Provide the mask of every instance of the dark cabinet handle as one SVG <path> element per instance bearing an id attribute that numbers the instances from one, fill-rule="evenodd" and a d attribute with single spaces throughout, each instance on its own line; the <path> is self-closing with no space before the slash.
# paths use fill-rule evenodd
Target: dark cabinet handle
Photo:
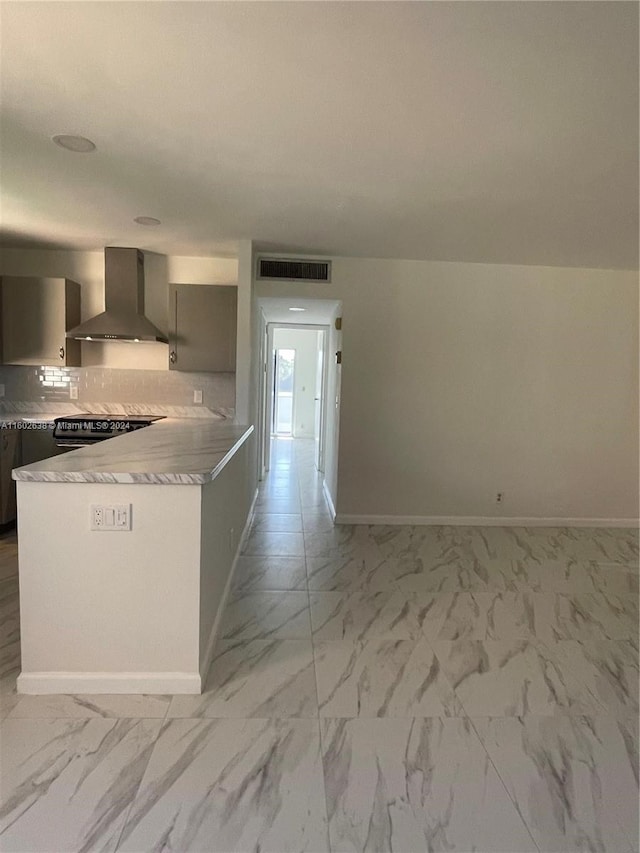
<path id="1" fill-rule="evenodd" d="M 172 364 L 175 364 L 177 360 L 177 354 L 175 350 L 172 350 L 169 357 Z"/>
<path id="2" fill-rule="evenodd" d="M 65 350 L 64 347 L 60 347 L 59 350 L 59 355 L 61 359 L 64 359 L 65 354 Z"/>

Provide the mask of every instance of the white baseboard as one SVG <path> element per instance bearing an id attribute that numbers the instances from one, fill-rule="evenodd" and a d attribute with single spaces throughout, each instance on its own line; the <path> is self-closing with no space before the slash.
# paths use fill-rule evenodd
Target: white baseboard
<path id="1" fill-rule="evenodd" d="M 332 497 L 328 488 L 326 481 L 323 481 L 323 491 L 328 507 L 330 513 L 334 522 L 336 521 L 336 512 L 335 507 L 333 503 Z M 344 523 L 349 523 L 348 521 Z M 357 523 L 356 521 L 352 523 Z"/>
<path id="2" fill-rule="evenodd" d="M 231 567 L 209 636 L 204 657 L 200 664 L 201 681 L 203 685 L 211 664 L 218 632 L 223 613 L 226 606 L 238 560 L 248 536 L 255 511 L 255 506 L 258 495 L 258 491 L 256 488 L 253 498 L 242 533 L 240 537 Z"/>
<path id="3" fill-rule="evenodd" d="M 639 519 L 601 518 L 513 517 L 423 516 L 376 515 L 345 514 L 341 513 L 334 516 L 336 524 L 380 525 L 439 526 L 501 526 L 508 527 L 512 526 L 525 527 L 594 527 L 635 528 L 639 526 Z"/>
<path id="4" fill-rule="evenodd" d="M 17 678 L 17 693 L 35 695 L 60 694 L 201 694 L 201 675 L 196 672 L 120 672 L 116 673 L 102 672 L 23 672 Z"/>

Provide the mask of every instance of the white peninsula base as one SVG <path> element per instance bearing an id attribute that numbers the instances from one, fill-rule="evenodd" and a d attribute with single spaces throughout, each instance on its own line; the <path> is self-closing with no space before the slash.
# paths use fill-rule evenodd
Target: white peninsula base
<path id="1" fill-rule="evenodd" d="M 244 441 L 210 481 L 198 484 L 46 482 L 17 480 L 22 654 L 22 672 L 18 679 L 19 693 L 200 693 L 213 651 L 216 632 L 230 584 L 233 567 L 249 520 L 253 497 L 248 486 L 248 443 Z M 132 504 L 132 531 L 90 531 L 91 504 Z"/>

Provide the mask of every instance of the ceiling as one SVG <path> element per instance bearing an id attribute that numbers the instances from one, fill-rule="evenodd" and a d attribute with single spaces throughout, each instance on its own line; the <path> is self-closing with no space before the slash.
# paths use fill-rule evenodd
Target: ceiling
<path id="1" fill-rule="evenodd" d="M 2 48 L 2 243 L 7 246 L 52 246 L 99 249 L 106 245 L 130 245 L 157 252 L 194 255 L 236 254 L 238 239 L 253 239 L 261 250 L 352 256 L 622 268 L 638 266 L 638 4 L 634 2 L 41 2 L 2 2 Z M 93 154 L 72 154 L 51 143 L 52 135 L 85 135 L 98 146 Z M 132 222 L 137 215 L 157 217 L 163 224 L 152 229 Z"/>
<path id="2" fill-rule="evenodd" d="M 296 299 L 269 297 L 259 298 L 259 303 L 267 322 L 310 325 L 331 325 L 335 310 L 339 303 L 334 300 L 308 299 Z M 303 312 L 290 312 L 291 307 L 305 308 Z"/>

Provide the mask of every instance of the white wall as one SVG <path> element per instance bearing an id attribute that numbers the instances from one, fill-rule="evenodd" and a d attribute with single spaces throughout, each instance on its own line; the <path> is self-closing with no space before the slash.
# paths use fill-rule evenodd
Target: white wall
<path id="1" fill-rule="evenodd" d="M 245 441 L 215 480 L 207 483 L 201 488 L 200 577 L 200 599 L 199 606 L 200 628 L 200 671 L 202 678 L 206 677 L 217 632 L 229 589 L 234 563 L 253 499 L 247 476 L 249 444 Z"/>
<path id="2" fill-rule="evenodd" d="M 262 326 L 261 312 L 256 297 L 253 281 L 254 257 L 252 240 L 240 240 L 239 245 L 238 270 L 237 282 L 238 286 L 238 325 L 236 359 L 236 419 L 239 423 L 258 426 L 259 386 L 261 376 L 261 366 L 259 362 L 260 348 L 260 333 Z M 257 427 L 248 438 L 248 468 L 247 479 L 249 494 L 253 495 L 257 487 L 259 476 L 258 467 L 259 463 Z"/>
<path id="3" fill-rule="evenodd" d="M 328 373 L 326 407 L 325 470 L 325 484 L 333 503 L 334 509 L 338 506 L 338 463 L 341 380 L 342 367 L 336 361 L 335 353 L 342 349 L 342 332 L 335 329 L 335 320 L 343 315 L 341 304 L 335 310 L 331 320 L 329 335 L 327 355 L 328 363 Z"/>
<path id="4" fill-rule="evenodd" d="M 0 275 L 69 277 L 81 285 L 82 321 L 104 310 L 104 255 L 102 251 L 92 252 L 60 250 L 3 249 L 0 255 Z M 168 328 L 168 282 L 179 283 L 233 285 L 238 282 L 238 260 L 234 258 L 205 258 L 161 255 L 145 251 L 145 313 L 153 323 L 166 332 Z M 141 345 L 122 343 L 82 343 L 82 366 L 131 367 L 142 369 L 167 369 L 168 352 L 166 344 L 152 343 Z"/>
<path id="5" fill-rule="evenodd" d="M 275 328 L 274 333 L 274 349 L 287 348 L 296 350 L 295 363 L 293 413 L 294 420 L 293 433 L 295 438 L 313 438 L 315 434 L 315 406 L 316 378 L 318 351 L 318 332 L 314 330 Z"/>
<path id="6" fill-rule="evenodd" d="M 236 415 L 241 423 L 250 424 L 254 422 L 250 417 L 251 403 L 249 389 L 251 385 L 252 357 L 252 330 L 255 319 L 254 314 L 255 308 L 254 304 L 252 278 L 253 266 L 253 257 L 252 244 L 250 240 L 240 240 L 239 245 L 239 255 L 237 269 L 238 300 L 237 305 L 236 386 Z"/>
<path id="7" fill-rule="evenodd" d="M 635 519 L 638 514 L 638 272 L 520 266 L 335 258 L 330 286 L 257 282 L 257 295 L 335 298 L 343 301 L 343 355 L 337 507 L 340 516 L 446 518 Z M 506 493 L 503 505 L 494 503 L 497 490 Z"/>

